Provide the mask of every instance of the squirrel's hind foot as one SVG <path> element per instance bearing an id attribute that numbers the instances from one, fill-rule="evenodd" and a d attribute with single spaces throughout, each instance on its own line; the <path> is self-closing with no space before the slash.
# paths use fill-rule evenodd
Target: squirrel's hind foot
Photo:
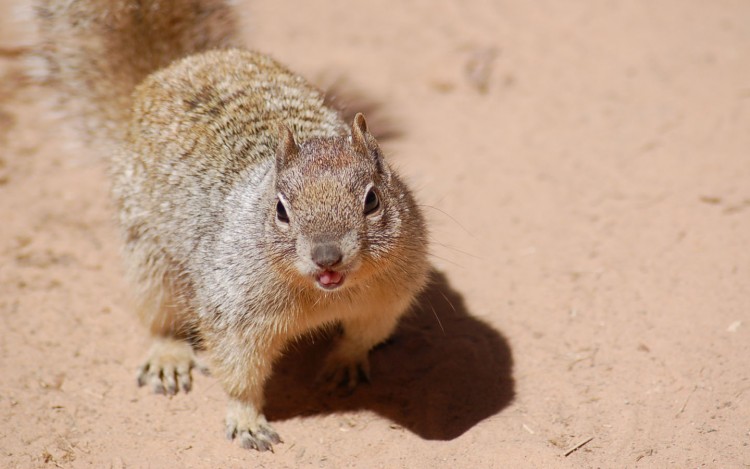
<path id="1" fill-rule="evenodd" d="M 175 395 L 181 387 L 186 394 L 192 387 L 192 379 L 191 372 L 193 368 L 197 367 L 206 374 L 207 370 L 204 366 L 198 364 L 194 350 L 189 343 L 171 338 L 163 338 L 157 340 L 152 347 L 147 360 L 139 369 L 137 380 L 139 386 L 148 385 L 155 394 Z"/>
<path id="2" fill-rule="evenodd" d="M 359 383 L 370 383 L 370 372 L 369 359 L 366 355 L 355 360 L 342 360 L 338 357 L 332 354 L 328 359 L 318 376 L 316 382 L 323 385 L 330 391 L 343 388 L 349 392 L 353 391 Z"/>

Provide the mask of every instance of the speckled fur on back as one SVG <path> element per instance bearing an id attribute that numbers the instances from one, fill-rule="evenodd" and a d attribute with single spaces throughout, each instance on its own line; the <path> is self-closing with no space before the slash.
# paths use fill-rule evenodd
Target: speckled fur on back
<path id="1" fill-rule="evenodd" d="M 238 20 L 226 0 L 35 0 L 42 41 L 41 48 L 49 67 L 49 76 L 61 89 L 63 96 L 68 98 L 68 109 L 77 111 L 83 115 L 87 138 L 92 138 L 99 145 L 107 145 L 106 139 L 120 139 L 132 105 L 131 92 L 147 75 L 187 55 L 213 49 L 223 49 L 240 44 L 237 38 Z"/>
<path id="2" fill-rule="evenodd" d="M 45 1 L 41 11 L 43 29 L 48 33 L 50 58 L 65 89 L 81 102 L 90 135 L 100 128 L 112 153 L 113 192 L 124 237 L 126 265 L 137 297 L 140 316 L 154 338 L 154 346 L 138 378 L 158 392 L 173 393 L 191 386 L 190 372 L 196 362 L 190 340 L 198 336 L 210 356 L 212 371 L 231 398 L 226 421 L 228 437 L 237 437 L 243 446 L 266 451 L 281 440 L 263 416 L 263 385 L 276 358 L 291 339 L 324 325 L 340 323 L 344 331 L 320 375 L 327 380 L 352 386 L 362 377 L 369 378 L 368 350 L 389 336 L 427 279 L 426 227 L 411 193 L 385 160 L 362 115 L 347 123 L 323 104 L 322 93 L 266 55 L 225 46 L 234 42 L 232 11 L 219 0 L 71 0 L 52 4 Z"/>

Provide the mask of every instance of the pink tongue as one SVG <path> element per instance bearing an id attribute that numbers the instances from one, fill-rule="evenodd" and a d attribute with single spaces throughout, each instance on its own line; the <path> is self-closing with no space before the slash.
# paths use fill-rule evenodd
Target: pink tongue
<path id="1" fill-rule="evenodd" d="M 319 277 L 319 282 L 324 285 L 328 286 L 329 285 L 337 284 L 342 280 L 342 275 L 340 272 L 330 271 L 324 271 Z"/>

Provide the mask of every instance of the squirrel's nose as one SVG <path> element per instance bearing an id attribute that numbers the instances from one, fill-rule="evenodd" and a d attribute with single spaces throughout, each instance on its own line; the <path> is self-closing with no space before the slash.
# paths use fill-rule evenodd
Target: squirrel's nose
<path id="1" fill-rule="evenodd" d="M 340 249 L 336 244 L 330 243 L 322 243 L 313 247 L 311 255 L 313 262 L 320 267 L 325 269 L 336 266 L 337 264 L 341 263 L 343 255 Z"/>

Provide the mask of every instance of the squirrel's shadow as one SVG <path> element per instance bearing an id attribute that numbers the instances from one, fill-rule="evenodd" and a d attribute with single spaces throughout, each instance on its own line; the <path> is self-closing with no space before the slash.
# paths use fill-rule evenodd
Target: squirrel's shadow
<path id="1" fill-rule="evenodd" d="M 275 371 L 266 388 L 266 416 L 272 420 L 283 420 L 299 416 L 335 413 L 364 409 L 374 411 L 427 440 L 448 440 L 458 437 L 480 421 L 497 413 L 509 404 L 514 396 L 511 349 L 502 335 L 487 324 L 469 314 L 460 294 L 450 288 L 444 275 L 433 271 L 430 286 L 418 299 L 415 312 L 405 317 L 391 339 L 370 353 L 372 383 L 359 385 L 350 395 L 325 391 L 324 386 L 315 383 L 315 378 L 332 341 L 330 336 L 305 339 L 295 343 L 275 367 Z"/>

